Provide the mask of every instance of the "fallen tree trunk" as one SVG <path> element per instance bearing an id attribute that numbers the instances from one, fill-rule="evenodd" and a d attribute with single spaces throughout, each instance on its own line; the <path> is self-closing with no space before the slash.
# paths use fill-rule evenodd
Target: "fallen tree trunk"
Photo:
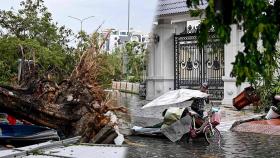
<path id="1" fill-rule="evenodd" d="M 111 121 L 109 117 L 105 115 L 106 112 L 119 110 L 125 112 L 125 108 L 116 106 L 112 100 L 108 97 L 103 89 L 99 85 L 98 80 L 100 73 L 98 72 L 102 71 L 102 59 L 99 53 L 102 44 L 98 49 L 94 43 L 91 48 L 84 52 L 79 62 L 69 78 L 58 84 L 45 77 L 38 79 L 38 77 L 34 76 L 36 69 L 23 72 L 23 76 L 30 75 L 24 83 L 26 83 L 18 88 L 7 86 L 0 86 L 0 110 L 12 115 L 19 119 L 23 119 L 34 124 L 45 126 L 56 129 L 66 137 L 78 136 L 82 136 L 82 142 L 88 142 L 93 139 L 96 134 Z"/>
<path id="2" fill-rule="evenodd" d="M 61 132 L 68 137 L 76 135 L 82 135 L 85 133 L 80 133 L 78 129 L 81 129 L 79 122 L 81 120 L 87 120 L 88 124 L 94 120 L 98 118 L 96 113 L 88 110 L 86 107 L 83 107 L 77 103 L 67 104 L 58 104 L 46 103 L 39 100 L 35 100 L 32 95 L 19 93 L 16 91 L 10 91 L 0 87 L 0 106 L 2 110 L 14 116 L 19 119 L 23 119 L 38 125 L 46 126 L 52 128 L 56 129 Z M 98 126 L 102 126 L 102 124 L 99 125 L 95 123 L 95 128 L 99 129 Z M 96 122 L 103 122 L 100 120 L 96 120 Z M 94 128 L 90 128 L 93 130 L 94 133 Z M 84 121 L 83 124 L 87 124 Z"/>
<path id="3" fill-rule="evenodd" d="M 92 104 L 95 99 L 91 98 L 89 94 L 82 95 L 76 99 L 68 100 L 67 102 L 67 97 L 62 99 L 65 94 L 57 98 L 57 101 L 53 102 L 52 103 L 52 99 L 57 95 L 53 95 L 57 91 L 50 93 L 50 92 L 43 94 L 47 96 L 42 96 L 42 94 L 36 93 L 32 93 L 22 90 L 16 90 L 12 88 L 7 89 L 7 88 L 0 87 L 0 109 L 14 116 L 19 119 L 23 119 L 32 123 L 39 125 L 46 126 L 51 128 L 56 129 L 62 133 L 67 137 L 75 136 L 79 135 L 83 137 L 83 142 L 87 142 L 94 137 L 94 135 L 110 121 L 108 117 L 103 115 L 110 109 L 101 103 L 95 102 Z M 85 95 L 89 95 L 89 98 L 85 97 Z M 93 100 L 87 103 L 85 102 L 89 100 Z M 112 108 L 112 110 L 119 109 L 117 108 Z M 78 94 L 83 93 L 84 90 Z"/>

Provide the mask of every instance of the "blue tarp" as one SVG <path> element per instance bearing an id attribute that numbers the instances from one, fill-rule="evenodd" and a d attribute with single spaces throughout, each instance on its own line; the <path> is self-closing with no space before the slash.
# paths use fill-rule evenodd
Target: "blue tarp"
<path id="1" fill-rule="evenodd" d="M 0 137 L 0 144 L 4 145 L 8 144 L 16 146 L 22 146 L 34 144 L 44 142 L 50 140 L 59 140 L 59 137 L 56 130 L 51 129 L 44 127 L 33 125 L 23 125 L 25 124 L 20 125 L 16 125 L 0 124 L 0 132 L 1 130 Z"/>

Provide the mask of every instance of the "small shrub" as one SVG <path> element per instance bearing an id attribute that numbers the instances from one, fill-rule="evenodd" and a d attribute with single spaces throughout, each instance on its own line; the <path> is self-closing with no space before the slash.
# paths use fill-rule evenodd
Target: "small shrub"
<path id="1" fill-rule="evenodd" d="M 280 94 L 280 83 L 279 81 L 275 81 L 268 85 L 264 85 L 258 86 L 256 87 L 256 91 L 258 95 L 260 98 L 260 103 L 259 105 L 260 109 L 258 110 L 263 110 L 268 111 L 270 108 L 270 106 L 276 106 L 279 110 L 280 108 L 280 103 L 277 103 L 277 101 L 275 101 L 274 96 L 278 94 L 279 96 Z"/>

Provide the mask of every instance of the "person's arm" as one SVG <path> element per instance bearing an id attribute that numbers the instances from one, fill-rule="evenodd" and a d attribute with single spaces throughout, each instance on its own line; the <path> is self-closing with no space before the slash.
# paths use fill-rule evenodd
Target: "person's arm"
<path id="1" fill-rule="evenodd" d="M 205 97 L 205 101 L 208 105 L 210 101 L 208 96 L 206 99 Z"/>
<path id="2" fill-rule="evenodd" d="M 280 95 L 275 95 L 274 98 L 275 100 L 280 101 Z"/>

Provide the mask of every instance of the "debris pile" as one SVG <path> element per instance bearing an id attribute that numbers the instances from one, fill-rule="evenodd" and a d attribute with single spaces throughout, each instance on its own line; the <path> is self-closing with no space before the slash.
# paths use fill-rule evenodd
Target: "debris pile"
<path id="1" fill-rule="evenodd" d="M 76 66 L 69 78 L 64 80 L 60 83 L 56 83 L 48 76 L 41 78 L 34 76 L 26 77 L 29 79 L 22 85 L 17 87 L 7 86 L 0 86 L 0 109 L 20 119 L 26 120 L 34 124 L 45 126 L 55 129 L 67 138 L 75 136 L 82 136 L 81 142 L 91 142 L 101 129 L 109 125 L 112 129 L 116 129 L 116 120 L 111 120 L 112 116 L 107 113 L 117 111 L 126 112 L 125 108 L 116 105 L 114 101 L 110 98 L 98 83 L 98 78 L 102 69 L 102 65 L 103 59 L 99 53 L 102 46 L 102 42 L 100 45 L 93 43 L 90 48 L 81 55 L 79 63 Z M 29 69 L 29 75 L 38 75 Z"/>

